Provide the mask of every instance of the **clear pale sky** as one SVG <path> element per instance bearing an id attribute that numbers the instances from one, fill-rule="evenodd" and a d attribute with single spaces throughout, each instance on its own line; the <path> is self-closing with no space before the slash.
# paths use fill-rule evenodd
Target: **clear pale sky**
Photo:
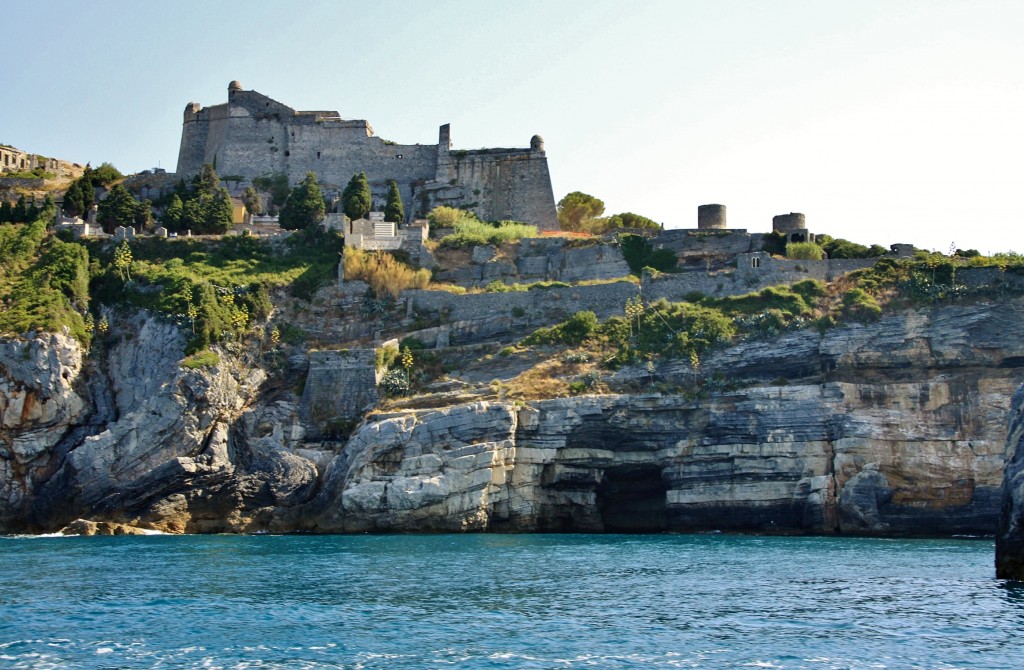
<path id="1" fill-rule="evenodd" d="M 698 204 L 725 203 L 729 227 L 768 232 L 773 214 L 804 212 L 811 229 L 867 244 L 903 242 L 947 252 L 952 245 L 989 252 L 1024 249 L 1024 2 L 987 0 L 634 1 L 592 0 L 284 2 L 219 0 L 159 2 L 8 0 L 3 5 L 5 62 L 0 69 L 0 142 L 82 163 L 110 161 L 125 172 L 176 165 L 183 107 L 192 100 L 206 106 L 226 102 L 228 83 L 234 79 L 296 109 L 337 110 L 343 118 L 367 119 L 381 137 L 404 143 L 436 143 L 438 125 L 451 122 L 454 148 L 526 147 L 534 133 L 544 136 L 556 200 L 577 189 L 604 199 L 608 213 L 635 211 L 675 228 L 695 228 Z"/>

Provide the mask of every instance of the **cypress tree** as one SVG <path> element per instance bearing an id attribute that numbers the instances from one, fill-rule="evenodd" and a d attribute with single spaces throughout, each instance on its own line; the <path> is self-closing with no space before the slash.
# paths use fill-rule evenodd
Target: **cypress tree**
<path id="1" fill-rule="evenodd" d="M 371 193 L 365 171 L 354 175 L 344 190 L 342 198 L 344 213 L 351 219 L 365 218 L 369 214 L 372 204 Z"/>
<path id="2" fill-rule="evenodd" d="M 112 233 L 117 226 L 130 226 L 134 224 L 137 204 L 131 193 L 121 184 L 117 184 L 111 190 L 106 199 L 101 202 L 98 210 L 97 221 L 102 225 L 105 232 Z"/>
<path id="3" fill-rule="evenodd" d="M 324 218 L 326 209 L 321 191 L 315 173 L 309 171 L 305 178 L 289 193 L 280 212 L 279 222 L 281 227 L 288 230 L 309 229 L 313 228 Z"/>
<path id="4" fill-rule="evenodd" d="M 176 231 L 180 230 L 182 219 L 184 215 L 184 207 L 181 199 L 176 192 L 171 198 L 170 203 L 164 212 L 161 218 L 162 225 L 171 231 Z"/>
<path id="5" fill-rule="evenodd" d="M 390 180 L 386 204 L 384 212 L 384 217 L 385 221 L 400 223 L 404 222 L 404 209 L 399 189 L 396 180 Z"/>

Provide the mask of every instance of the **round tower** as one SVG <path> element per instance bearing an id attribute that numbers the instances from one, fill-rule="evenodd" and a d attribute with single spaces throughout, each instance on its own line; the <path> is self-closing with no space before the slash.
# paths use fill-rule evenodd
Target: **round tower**
<path id="1" fill-rule="evenodd" d="M 807 228 L 805 215 L 801 213 L 792 213 L 779 215 L 773 217 L 773 232 L 788 233 L 798 231 L 805 231 Z"/>
<path id="2" fill-rule="evenodd" d="M 544 150 L 544 142 L 543 138 L 539 135 L 534 135 L 530 141 L 530 147 L 532 151 L 543 152 Z"/>
<path id="3" fill-rule="evenodd" d="M 239 80 L 234 80 L 229 84 L 228 89 L 229 93 L 233 91 L 239 91 L 244 90 Z"/>
<path id="4" fill-rule="evenodd" d="M 698 229 L 703 230 L 723 230 L 727 228 L 726 219 L 726 206 L 719 204 L 706 204 L 698 207 Z"/>

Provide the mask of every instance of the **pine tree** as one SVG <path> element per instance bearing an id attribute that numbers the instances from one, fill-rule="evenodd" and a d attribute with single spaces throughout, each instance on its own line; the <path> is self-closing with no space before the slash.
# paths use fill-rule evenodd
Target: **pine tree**
<path id="1" fill-rule="evenodd" d="M 289 194 L 280 212 L 279 222 L 281 227 L 288 230 L 311 229 L 324 219 L 325 209 L 323 197 L 315 173 L 309 172 L 306 176 Z"/>
<path id="2" fill-rule="evenodd" d="M 162 225 L 171 231 L 177 231 L 181 229 L 181 225 L 184 214 L 184 206 L 181 198 L 175 193 L 171 198 L 169 204 L 165 210 L 161 218 Z"/>
<path id="3" fill-rule="evenodd" d="M 399 189 L 396 180 L 390 180 L 386 204 L 384 212 L 384 217 L 385 221 L 400 223 L 404 222 L 404 209 Z"/>
<path id="4" fill-rule="evenodd" d="M 214 190 L 212 196 L 208 197 L 204 205 L 204 220 L 200 231 L 207 234 L 222 234 L 228 231 L 232 225 L 233 215 L 233 210 L 229 194 L 226 188 L 220 187 Z"/>
<path id="5" fill-rule="evenodd" d="M 258 193 L 251 185 L 244 190 L 241 198 L 244 205 L 249 212 L 254 215 L 259 215 L 263 213 L 262 202 Z"/>
<path id="6" fill-rule="evenodd" d="M 117 226 L 130 226 L 134 224 L 137 207 L 137 203 L 132 195 L 123 184 L 117 184 L 111 190 L 106 199 L 101 202 L 98 210 L 97 221 L 102 225 L 105 232 L 112 233 Z"/>
<path id="7" fill-rule="evenodd" d="M 344 213 L 351 219 L 365 218 L 369 214 L 372 204 L 371 194 L 365 171 L 354 175 L 344 190 L 342 198 Z"/>

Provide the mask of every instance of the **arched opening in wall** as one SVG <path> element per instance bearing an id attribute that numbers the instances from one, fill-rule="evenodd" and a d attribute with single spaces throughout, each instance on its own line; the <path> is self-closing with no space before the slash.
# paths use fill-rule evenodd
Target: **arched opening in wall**
<path id="1" fill-rule="evenodd" d="M 792 233 L 790 240 L 791 243 L 801 243 L 806 241 L 806 236 L 802 233 Z"/>
<path id="2" fill-rule="evenodd" d="M 754 258 L 751 258 L 751 268 L 759 268 L 760 266 L 760 258 L 756 257 L 752 257 Z"/>
<path id="3" fill-rule="evenodd" d="M 633 464 L 612 467 L 605 470 L 601 481 L 596 490 L 596 501 L 605 532 L 614 533 L 641 533 L 662 532 L 668 529 L 667 504 L 667 489 L 660 467 L 654 464 Z"/>

